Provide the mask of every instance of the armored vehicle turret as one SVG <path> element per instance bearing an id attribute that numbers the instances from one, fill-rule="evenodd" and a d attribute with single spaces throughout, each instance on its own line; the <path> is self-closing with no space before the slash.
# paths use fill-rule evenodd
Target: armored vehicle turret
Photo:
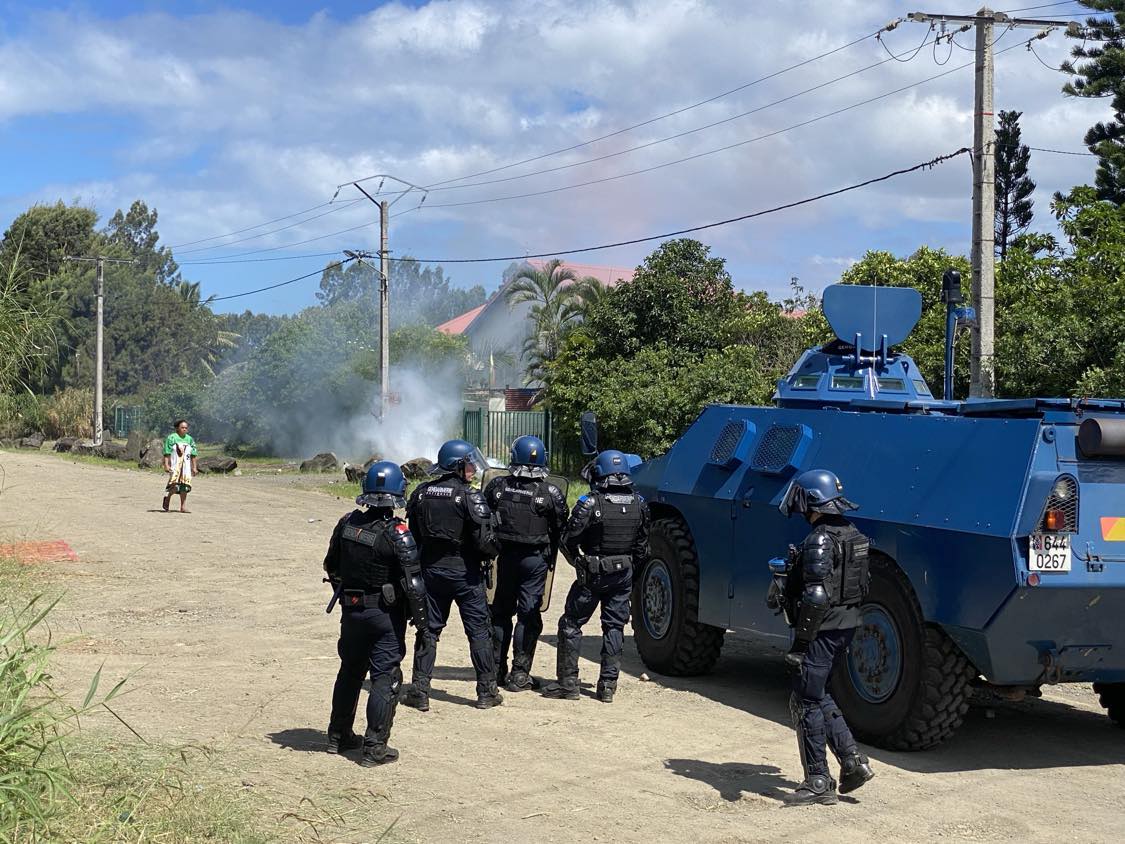
<path id="1" fill-rule="evenodd" d="M 850 517 L 871 540 L 872 580 L 855 640 L 833 678 L 834 695 L 857 734 L 872 743 L 896 749 L 925 749 L 949 737 L 961 723 L 973 684 L 984 684 L 1018 695 L 1051 683 L 1092 681 L 1112 719 L 1125 723 L 1125 400 L 1045 398 L 954 401 L 949 398 L 951 354 L 947 354 L 946 398 L 936 399 L 912 358 L 898 350 L 921 315 L 921 296 L 913 289 L 833 285 L 826 290 L 823 307 L 837 339 L 805 352 L 777 387 L 774 407 L 709 405 L 667 453 L 634 470 L 635 484 L 653 508 L 652 559 L 638 576 L 634 590 L 633 625 L 639 654 L 652 670 L 671 675 L 703 674 L 715 664 L 727 632 L 753 635 L 787 648 L 790 632 L 763 602 L 771 576 L 767 561 L 801 539 L 808 526 L 782 516 L 776 508 L 793 475 L 815 466 L 836 472 L 859 509 Z M 950 337 L 957 324 L 971 318 L 947 278 Z"/>

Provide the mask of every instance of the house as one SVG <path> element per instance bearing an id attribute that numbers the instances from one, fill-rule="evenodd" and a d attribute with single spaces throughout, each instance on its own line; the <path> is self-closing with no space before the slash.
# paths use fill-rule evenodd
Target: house
<path id="1" fill-rule="evenodd" d="M 502 285 L 485 303 L 438 326 L 437 330 L 452 335 L 462 335 L 467 337 L 477 360 L 478 382 L 482 389 L 502 395 L 504 388 L 534 388 L 527 378 L 520 355 L 522 345 L 531 327 L 529 317 L 531 305 L 525 302 L 509 307 L 505 293 L 507 285 Z M 599 266 L 564 262 L 564 266 L 573 270 L 581 277 L 592 276 L 610 287 L 633 277 L 633 270 L 625 267 Z M 536 269 L 543 269 L 546 261 L 531 258 L 526 262 Z"/>

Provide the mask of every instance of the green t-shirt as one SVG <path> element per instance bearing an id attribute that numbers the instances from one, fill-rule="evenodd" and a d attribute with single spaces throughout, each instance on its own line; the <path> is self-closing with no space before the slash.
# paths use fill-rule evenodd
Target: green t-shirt
<path id="1" fill-rule="evenodd" d="M 164 441 L 163 455 L 168 456 L 172 454 L 177 444 L 186 444 L 190 449 L 188 456 L 197 457 L 197 450 L 193 438 L 189 435 L 181 438 L 176 432 L 172 432 Z"/>

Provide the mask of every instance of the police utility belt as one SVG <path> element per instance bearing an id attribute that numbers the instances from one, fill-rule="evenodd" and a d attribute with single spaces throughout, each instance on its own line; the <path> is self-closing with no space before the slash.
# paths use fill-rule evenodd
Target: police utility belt
<path id="1" fill-rule="evenodd" d="M 382 585 L 381 590 L 370 592 L 360 589 L 344 589 L 341 594 L 340 603 L 344 609 L 363 609 L 379 607 L 381 601 L 388 607 L 397 603 L 398 594 L 394 583 L 389 582 Z"/>
<path id="2" fill-rule="evenodd" d="M 579 566 L 587 573 L 592 576 L 623 571 L 629 568 L 632 563 L 632 555 L 612 555 L 602 556 L 586 555 L 579 558 Z"/>

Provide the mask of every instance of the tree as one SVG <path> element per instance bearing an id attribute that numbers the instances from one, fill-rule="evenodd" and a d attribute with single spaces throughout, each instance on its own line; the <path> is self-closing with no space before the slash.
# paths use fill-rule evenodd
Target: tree
<path id="1" fill-rule="evenodd" d="M 1066 95 L 1093 98 L 1110 98 L 1113 116 L 1111 120 L 1097 123 L 1087 131 L 1083 141 L 1099 159 L 1096 175 L 1097 198 L 1120 205 L 1125 204 L 1125 0 L 1082 0 L 1083 5 L 1098 13 L 1108 13 L 1109 17 L 1087 19 L 1084 31 L 1070 36 L 1082 39 L 1082 44 L 1071 49 L 1072 57 L 1082 63 L 1065 62 L 1061 69 L 1075 78 L 1063 86 Z"/>
<path id="2" fill-rule="evenodd" d="M 159 236 L 157 231 L 158 213 L 155 208 L 150 210 L 142 200 L 135 200 L 127 213 L 117 210 L 104 229 L 105 243 L 120 247 L 126 255 L 134 259 L 138 270 L 143 273 L 152 275 L 158 283 L 178 286 L 181 280 L 178 267 L 169 248 L 165 246 L 158 246 Z"/>
<path id="3" fill-rule="evenodd" d="M 795 286 L 793 297 L 784 304 L 772 303 L 764 292 L 749 294 L 735 291 L 723 259 L 710 256 L 707 246 L 691 239 L 665 242 L 638 267 L 634 277 L 590 305 L 585 323 L 568 335 L 557 358 L 547 365 L 547 400 L 566 426 L 575 431 L 579 414 L 589 408 L 597 413 L 608 443 L 648 456 L 664 451 L 692 421 L 706 403 L 714 402 L 757 403 L 768 402 L 777 378 L 787 372 L 805 347 L 828 339 L 818 304 Z"/>
<path id="4" fill-rule="evenodd" d="M 43 282 L 50 277 L 59 275 L 70 268 L 64 261 L 66 256 L 88 255 L 96 238 L 97 213 L 92 209 L 78 204 L 69 206 L 60 201 L 53 205 L 35 205 L 15 218 L 0 240 L 0 267 L 7 276 L 18 253 L 19 257 L 21 283 L 31 285 Z"/>
<path id="5" fill-rule="evenodd" d="M 54 325 L 58 317 L 58 297 L 37 295 L 22 278 L 22 268 L 19 249 L 14 248 L 8 260 L 0 266 L 0 363 L 0 394 L 14 392 L 17 387 L 29 391 L 31 382 L 55 361 L 57 342 Z"/>
<path id="6" fill-rule="evenodd" d="M 431 267 L 407 256 L 390 262 L 389 292 L 391 328 L 417 324 L 436 326 L 481 304 L 487 299 L 487 292 L 479 285 L 468 288 L 454 288 L 441 266 Z M 378 306 L 379 272 L 376 258 L 363 261 L 354 261 L 345 265 L 335 261 L 324 270 L 316 297 L 322 304 L 331 305 L 343 302 L 356 302 L 375 316 Z"/>
<path id="7" fill-rule="evenodd" d="M 1001 260 L 1006 257 L 1010 243 L 1028 229 L 1033 215 L 1031 197 L 1037 185 L 1027 176 L 1030 153 L 1029 147 L 1022 144 L 1019 120 L 1022 112 L 1001 110 L 999 114 L 999 127 L 996 134 L 995 171 L 995 249 Z"/>
<path id="8" fill-rule="evenodd" d="M 548 261 L 541 270 L 527 264 L 517 273 L 505 289 L 505 298 L 510 308 L 526 303 L 530 305 L 529 318 L 531 325 L 528 336 L 523 343 L 522 352 L 529 376 L 534 379 L 542 379 L 550 362 L 557 356 L 563 340 L 582 314 L 575 295 L 573 284 L 579 279 L 574 270 L 565 267 L 562 260 L 556 258 Z"/>

